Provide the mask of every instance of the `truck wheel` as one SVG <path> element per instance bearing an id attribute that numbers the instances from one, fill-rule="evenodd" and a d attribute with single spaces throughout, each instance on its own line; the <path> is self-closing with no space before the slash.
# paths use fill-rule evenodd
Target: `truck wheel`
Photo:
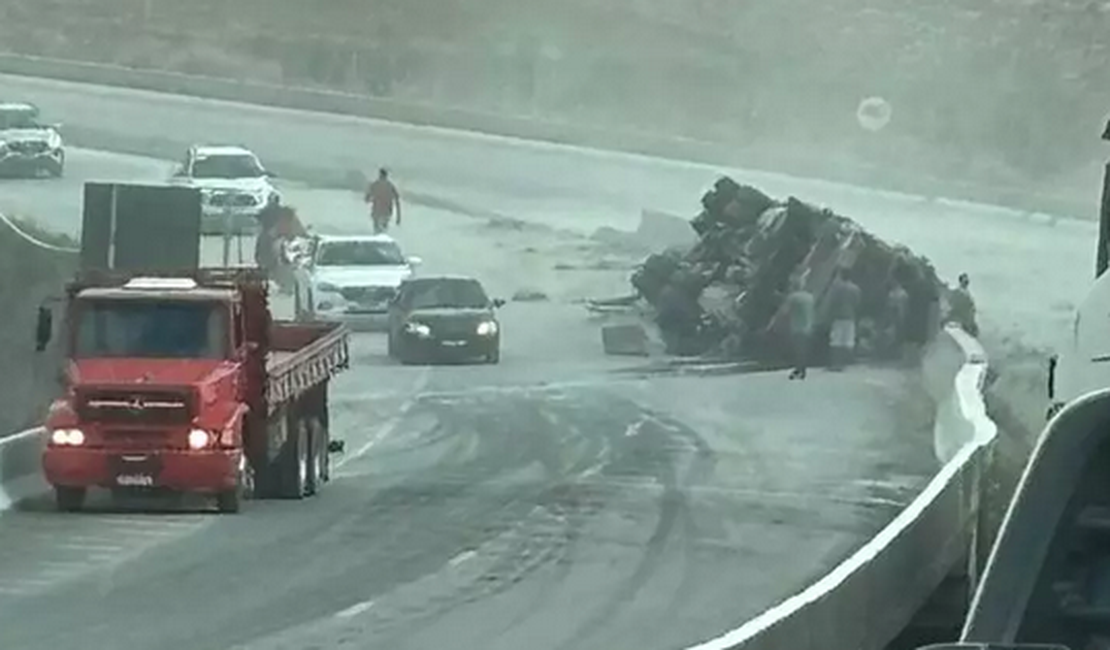
<path id="1" fill-rule="evenodd" d="M 240 459 L 238 482 L 237 486 L 233 489 L 218 493 L 216 499 L 219 512 L 232 514 L 241 511 L 241 501 L 245 498 L 251 498 L 254 493 L 254 481 L 253 472 L 244 452 Z"/>
<path id="2" fill-rule="evenodd" d="M 311 470 L 309 474 L 310 483 L 308 487 L 310 494 L 316 494 L 320 489 L 330 479 L 329 435 L 326 428 L 318 418 L 311 418 L 309 422 L 310 438 L 310 447 L 312 454 Z"/>
<path id="3" fill-rule="evenodd" d="M 307 428 L 303 419 L 297 419 L 295 426 L 295 435 L 291 436 L 287 441 L 288 448 L 285 455 L 285 487 L 282 496 L 289 499 L 300 499 L 306 496 L 312 464 L 311 451 L 309 445 Z"/>
<path id="4" fill-rule="evenodd" d="M 83 508 L 87 492 L 85 488 L 61 486 L 55 486 L 55 491 L 56 503 L 59 510 L 65 512 L 75 512 L 79 511 Z"/>

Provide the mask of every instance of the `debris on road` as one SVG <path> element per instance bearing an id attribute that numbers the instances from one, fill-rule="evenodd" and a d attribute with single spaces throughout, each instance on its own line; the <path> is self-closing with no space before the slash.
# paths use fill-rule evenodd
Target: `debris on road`
<path id="1" fill-rule="evenodd" d="M 607 325 L 602 328 L 602 339 L 604 351 L 607 355 L 643 356 L 649 356 L 649 338 L 643 325 L 638 323 Z"/>
<path id="2" fill-rule="evenodd" d="M 942 286 L 930 262 L 903 247 L 882 242 L 853 221 L 791 197 L 784 202 L 774 200 L 753 187 L 741 185 L 723 176 L 702 199 L 703 211 L 689 223 L 698 240 L 691 248 L 676 247 L 648 256 L 630 280 L 639 297 L 651 305 L 669 354 L 706 355 L 779 361 L 788 355 L 788 341 L 775 319 L 792 277 L 798 277 L 817 300 L 817 323 L 814 353 L 820 357 L 826 352 L 828 325 L 826 292 L 837 268 L 843 268 L 862 292 L 859 313 L 859 351 L 864 355 L 904 343 L 924 343 L 929 335 Z M 893 343 L 887 321 L 888 297 L 896 282 L 909 294 L 908 314 Z"/>
<path id="3" fill-rule="evenodd" d="M 549 300 L 549 296 L 545 293 L 541 291 L 533 289 L 519 289 L 512 295 L 511 300 L 515 302 L 541 302 Z"/>

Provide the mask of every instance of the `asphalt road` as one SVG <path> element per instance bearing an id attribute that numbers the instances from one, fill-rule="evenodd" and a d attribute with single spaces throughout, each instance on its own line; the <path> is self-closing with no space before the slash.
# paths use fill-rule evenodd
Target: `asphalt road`
<path id="1" fill-rule="evenodd" d="M 104 511 L 75 516 L 57 515 L 46 499 L 0 517 L 0 646 L 25 650 L 79 647 L 92 650 L 139 646 L 178 649 L 351 647 L 380 648 L 538 648 L 555 650 L 677 648 L 723 633 L 809 583 L 881 528 L 933 472 L 928 413 L 913 380 L 894 370 L 858 368 L 839 376 L 816 372 L 807 383 L 789 382 L 780 374 L 706 377 L 657 375 L 601 354 L 598 330 L 573 299 L 618 291 L 625 282 L 620 258 L 575 235 L 544 228 L 504 229 L 487 221 L 414 206 L 397 234 L 409 253 L 426 258 L 426 272 L 450 270 L 477 274 L 497 296 L 536 286 L 551 294 L 550 302 L 511 303 L 503 309 L 504 352 L 500 366 L 399 367 L 388 363 L 380 335 L 355 335 L 352 369 L 337 380 L 332 393 L 335 431 L 348 442 L 334 481 L 319 498 L 304 502 L 255 502 L 234 518 L 176 511 L 153 515 Z M 79 217 L 81 169 L 98 178 L 156 178 L 165 164 L 75 151 L 69 178 L 54 182 L 0 184 L 0 210 L 19 210 L 61 229 L 75 229 Z M 365 226 L 356 195 L 289 186 L 290 198 L 320 231 L 352 231 Z"/>

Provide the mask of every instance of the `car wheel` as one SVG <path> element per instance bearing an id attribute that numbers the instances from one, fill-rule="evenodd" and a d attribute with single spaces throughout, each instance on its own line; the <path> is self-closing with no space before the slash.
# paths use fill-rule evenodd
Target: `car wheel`
<path id="1" fill-rule="evenodd" d="M 61 178 L 64 174 L 64 157 L 56 161 L 47 162 L 46 170 L 50 177 L 55 178 Z"/>

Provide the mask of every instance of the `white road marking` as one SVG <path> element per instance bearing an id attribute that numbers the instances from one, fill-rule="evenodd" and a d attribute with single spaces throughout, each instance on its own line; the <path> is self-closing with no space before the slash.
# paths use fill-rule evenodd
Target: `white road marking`
<path id="1" fill-rule="evenodd" d="M 356 604 L 338 612 L 334 616 L 338 618 L 348 618 L 356 616 L 365 612 L 374 607 L 376 601 L 368 600 Z"/>
<path id="2" fill-rule="evenodd" d="M 395 416 L 382 425 L 374 436 L 353 453 L 344 457 L 336 463 L 336 469 L 341 468 L 345 465 L 364 456 L 375 446 L 395 431 L 407 414 L 415 405 L 422 395 L 421 391 L 427 384 L 430 378 L 430 368 L 425 367 L 414 382 L 409 392 L 413 395 L 403 403 Z"/>

